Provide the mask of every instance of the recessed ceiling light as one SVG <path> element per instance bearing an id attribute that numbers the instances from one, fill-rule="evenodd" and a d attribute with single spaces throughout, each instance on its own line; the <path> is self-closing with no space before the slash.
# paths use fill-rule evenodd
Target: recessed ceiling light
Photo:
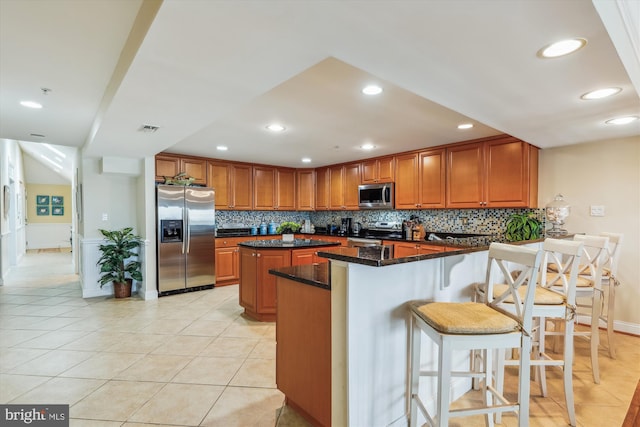
<path id="1" fill-rule="evenodd" d="M 227 146 L 219 145 L 215 147 L 217 148 L 216 149 L 220 151 L 227 151 L 228 149 L 228 147 Z"/>
<path id="2" fill-rule="evenodd" d="M 283 125 L 276 123 L 272 123 L 274 124 L 267 125 L 266 128 L 271 131 L 276 132 L 281 132 L 285 130 L 286 129 Z"/>
<path id="3" fill-rule="evenodd" d="M 608 124 L 621 125 L 632 123 L 640 118 L 637 116 L 624 116 L 626 117 L 621 117 L 613 119 L 608 120 L 604 123 Z"/>
<path id="4" fill-rule="evenodd" d="M 613 87 L 609 88 L 605 88 L 596 90 L 583 94 L 580 99 L 588 100 L 599 99 L 611 96 L 621 92 L 622 88 Z"/>
<path id="5" fill-rule="evenodd" d="M 543 48 L 538 51 L 538 56 L 545 58 L 553 58 L 563 56 L 574 52 L 583 47 L 587 44 L 587 40 L 582 38 L 574 38 L 559 41 L 547 46 Z"/>
<path id="6" fill-rule="evenodd" d="M 360 147 L 364 150 L 371 150 L 375 148 L 374 144 L 368 143 L 363 145 Z"/>
<path id="7" fill-rule="evenodd" d="M 461 130 L 473 128 L 474 125 L 471 123 L 464 123 L 457 126 L 458 129 L 463 129 Z"/>
<path id="8" fill-rule="evenodd" d="M 368 85 L 362 89 L 362 92 L 367 95 L 377 95 L 381 93 L 383 89 L 379 86 L 375 85 Z"/>
<path id="9" fill-rule="evenodd" d="M 43 108 L 42 104 L 39 103 L 34 101 L 21 101 L 20 104 L 25 107 L 36 109 L 40 109 Z"/>
<path id="10" fill-rule="evenodd" d="M 307 157 L 303 158 L 300 160 L 304 163 L 310 163 L 311 161 L 311 159 Z"/>

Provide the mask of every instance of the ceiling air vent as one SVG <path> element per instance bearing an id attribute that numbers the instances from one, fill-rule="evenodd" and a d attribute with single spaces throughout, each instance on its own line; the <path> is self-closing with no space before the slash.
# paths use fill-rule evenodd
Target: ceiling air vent
<path id="1" fill-rule="evenodd" d="M 143 124 L 139 130 L 140 131 L 146 133 L 153 133 L 155 132 L 160 128 L 157 126 L 147 124 Z"/>

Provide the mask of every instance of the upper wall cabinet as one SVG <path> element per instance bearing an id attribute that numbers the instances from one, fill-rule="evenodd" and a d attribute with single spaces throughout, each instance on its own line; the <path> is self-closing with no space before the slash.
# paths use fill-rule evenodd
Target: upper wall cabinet
<path id="1" fill-rule="evenodd" d="M 253 175 L 252 166 L 248 164 L 233 163 L 218 161 L 208 161 L 208 186 L 215 190 L 215 208 L 221 210 L 251 210 L 253 207 L 252 203 L 253 199 Z"/>
<path id="2" fill-rule="evenodd" d="M 412 209 L 441 208 L 445 207 L 445 167 L 446 161 L 445 156 L 446 152 L 444 148 L 440 148 L 416 153 L 412 153 L 396 156 L 395 209 Z"/>
<path id="3" fill-rule="evenodd" d="M 254 209 L 259 210 L 295 210 L 295 169 L 291 169 L 277 168 L 265 166 L 254 166 Z"/>
<path id="4" fill-rule="evenodd" d="M 332 210 L 358 210 L 358 186 L 360 183 L 360 163 L 354 163 L 345 165 L 333 166 L 329 168 L 330 175 L 329 180 L 329 208 Z"/>
<path id="5" fill-rule="evenodd" d="M 156 169 L 156 182 L 164 182 L 165 176 L 173 177 L 183 172 L 194 179 L 193 184 L 207 185 L 207 171 L 206 160 L 202 159 L 189 157 L 166 154 L 160 154 L 155 157 Z"/>
<path id="6" fill-rule="evenodd" d="M 394 182 L 394 157 L 390 156 L 375 159 L 371 159 L 363 161 L 360 166 L 361 172 L 361 182 L 365 184 L 383 182 Z"/>
<path id="7" fill-rule="evenodd" d="M 508 136 L 500 136 L 470 143 L 455 145 L 447 148 L 447 173 L 446 208 L 508 207 L 537 207 L 538 149 L 516 138 Z"/>
<path id="8" fill-rule="evenodd" d="M 306 169 L 304 170 L 296 170 L 296 210 L 303 211 L 313 211 L 315 208 L 315 198 L 316 194 L 315 189 L 315 173 L 313 169 Z"/>
<path id="9" fill-rule="evenodd" d="M 316 193 L 315 208 L 317 210 L 328 210 L 330 206 L 329 202 L 330 192 L 330 171 L 328 167 L 325 167 L 316 169 L 316 184 L 315 189 Z"/>

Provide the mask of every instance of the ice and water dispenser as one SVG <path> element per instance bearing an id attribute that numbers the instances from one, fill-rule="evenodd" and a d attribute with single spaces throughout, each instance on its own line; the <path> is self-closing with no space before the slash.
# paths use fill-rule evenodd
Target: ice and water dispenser
<path id="1" fill-rule="evenodd" d="M 161 220 L 161 242 L 165 243 L 176 242 L 183 242 L 183 220 Z"/>

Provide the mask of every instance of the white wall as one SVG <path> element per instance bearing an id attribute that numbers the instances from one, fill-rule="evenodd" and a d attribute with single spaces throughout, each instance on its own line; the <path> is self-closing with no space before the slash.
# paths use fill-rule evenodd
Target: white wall
<path id="1" fill-rule="evenodd" d="M 120 229 L 133 226 L 135 233 L 141 236 L 144 241 L 139 258 L 142 263 L 144 281 L 134 289 L 145 299 L 158 298 L 155 283 L 155 233 L 155 187 L 154 183 L 155 173 L 155 163 L 153 157 L 138 162 L 142 165 L 134 171 L 121 173 L 103 173 L 100 159 L 86 158 L 82 160 L 80 179 L 82 186 L 82 234 L 80 238 L 80 276 L 84 298 L 112 294 L 112 288 L 107 286 L 100 288 L 98 282 L 99 272 L 95 264 L 99 256 L 98 246 L 102 241 L 102 236 L 98 229 Z"/>
<path id="2" fill-rule="evenodd" d="M 24 201 L 25 191 L 23 156 L 17 141 L 1 139 L 0 144 L 0 285 L 10 268 L 18 264 L 25 252 L 25 205 Z M 10 198 L 8 213 L 5 217 L 5 203 L 3 195 L 3 190 L 6 185 L 10 188 Z"/>
<path id="3" fill-rule="evenodd" d="M 541 150 L 540 154 L 539 185 L 539 206 L 543 207 L 552 200 L 557 193 L 561 193 L 571 206 L 571 213 L 564 227 L 570 232 L 582 232 L 590 234 L 596 234 L 602 231 L 624 233 L 624 239 L 619 266 L 618 276 L 622 284 L 617 290 L 615 329 L 640 335 L 640 312 L 637 305 L 640 300 L 640 137 L 613 140 Z M 605 217 L 590 217 L 590 205 L 601 205 L 605 207 Z"/>

